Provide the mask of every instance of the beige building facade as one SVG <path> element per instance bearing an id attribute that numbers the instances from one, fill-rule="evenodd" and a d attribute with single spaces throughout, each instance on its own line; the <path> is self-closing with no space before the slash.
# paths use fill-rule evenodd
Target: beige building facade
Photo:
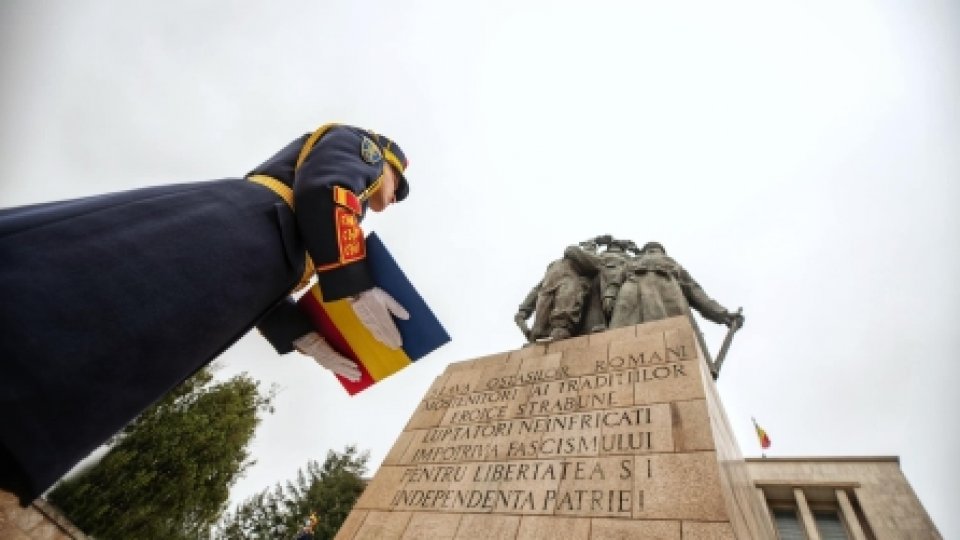
<path id="1" fill-rule="evenodd" d="M 804 538 L 812 540 L 852 539 L 857 540 L 892 539 L 938 539 L 942 538 L 903 473 L 897 457 L 798 457 L 794 458 L 751 458 L 746 460 L 747 468 L 759 496 L 765 501 L 770 516 L 781 539 Z"/>

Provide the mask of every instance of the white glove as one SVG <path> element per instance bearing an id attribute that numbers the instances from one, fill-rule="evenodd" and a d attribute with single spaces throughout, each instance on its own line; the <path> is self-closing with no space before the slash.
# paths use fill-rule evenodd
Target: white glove
<path id="1" fill-rule="evenodd" d="M 398 318 L 404 320 L 409 319 L 409 313 L 394 299 L 388 293 L 377 287 L 375 287 L 361 293 L 353 299 L 352 306 L 354 311 L 358 318 L 377 340 L 394 349 L 399 348 L 402 344 L 402 338 L 392 318 L 391 313 Z"/>
<path id="2" fill-rule="evenodd" d="M 325 368 L 353 382 L 359 381 L 362 373 L 356 363 L 338 353 L 316 332 L 311 332 L 293 341 L 294 346 L 302 353 L 311 357 L 319 364 Z"/>

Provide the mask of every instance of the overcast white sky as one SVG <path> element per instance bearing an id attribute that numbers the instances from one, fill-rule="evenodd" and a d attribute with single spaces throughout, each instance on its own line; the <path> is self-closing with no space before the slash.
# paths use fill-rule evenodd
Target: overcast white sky
<path id="1" fill-rule="evenodd" d="M 276 357 L 259 335 L 249 335 L 222 356 L 223 376 L 243 371 L 281 388 L 276 413 L 263 421 L 252 449 L 259 462 L 234 489 L 235 500 L 292 477 L 307 460 L 352 443 L 370 450 L 376 468 L 427 388 L 448 363 L 515 348 L 522 342 L 511 318 L 523 296 L 566 245 L 604 232 L 637 241 L 660 240 L 712 296 L 731 309 L 742 305 L 748 321 L 733 345 L 719 388 L 745 455 L 760 454 L 749 418 L 754 415 L 774 440 L 768 455 L 894 455 L 945 538 L 960 538 L 960 433 L 959 422 L 960 283 L 960 4 L 946 0 L 615 2 L 484 1 L 142 2 L 6 0 L 0 6 L 0 207 L 162 184 L 242 175 L 293 138 L 331 120 L 373 128 L 398 140 L 411 159 L 409 200 L 363 224 L 381 235 L 453 337 L 451 344 L 357 398 L 348 398 L 333 378 L 303 356 Z M 716 351 L 725 329 L 704 322 L 708 342 Z"/>

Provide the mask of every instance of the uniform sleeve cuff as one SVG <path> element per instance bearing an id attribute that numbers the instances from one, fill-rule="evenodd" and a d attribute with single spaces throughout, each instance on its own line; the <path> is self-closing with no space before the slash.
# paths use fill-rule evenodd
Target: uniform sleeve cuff
<path id="1" fill-rule="evenodd" d="M 329 302 L 356 295 L 363 291 L 371 289 L 374 285 L 367 266 L 363 260 L 318 273 L 319 284 L 325 301 Z"/>

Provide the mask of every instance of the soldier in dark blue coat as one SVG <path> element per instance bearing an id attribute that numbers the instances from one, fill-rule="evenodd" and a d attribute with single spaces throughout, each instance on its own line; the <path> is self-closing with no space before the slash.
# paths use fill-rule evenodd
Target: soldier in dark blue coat
<path id="1" fill-rule="evenodd" d="M 148 188 L 93 197 L 0 210 L 0 488 L 16 493 L 24 505 L 47 489 L 80 460 L 164 394 L 208 363 L 256 325 L 280 354 L 299 349 L 338 374 L 359 378 L 359 368 L 330 349 L 288 297 L 292 290 L 316 273 L 326 300 L 352 297 L 355 310 L 376 338 L 396 348 L 401 343 L 390 313 L 406 315 L 390 296 L 373 286 L 365 261 L 364 237 L 358 224 L 367 208 L 378 211 L 407 196 L 406 158 L 394 141 L 373 132 L 345 125 L 327 125 L 292 142 L 245 177 Z"/>

